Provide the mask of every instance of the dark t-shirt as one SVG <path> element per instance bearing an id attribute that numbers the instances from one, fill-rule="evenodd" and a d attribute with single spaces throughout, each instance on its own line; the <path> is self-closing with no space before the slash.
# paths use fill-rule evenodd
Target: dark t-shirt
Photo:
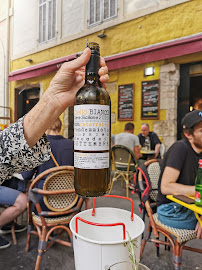
<path id="1" fill-rule="evenodd" d="M 186 185 L 195 185 L 195 179 L 197 172 L 198 168 L 198 164 L 199 158 L 201 158 L 202 157 L 202 153 L 198 154 L 194 151 L 189 142 L 187 139 L 183 139 L 174 143 L 168 150 L 165 154 L 164 156 L 163 163 L 163 167 L 160 178 L 159 179 L 158 188 L 158 192 L 157 201 L 158 205 L 164 204 L 166 203 L 170 203 L 170 200 L 167 199 L 166 196 L 161 193 L 160 188 L 161 180 L 165 167 L 168 166 L 176 169 L 180 171 L 180 174 L 178 179 L 177 182 L 178 183 Z"/>
<path id="2" fill-rule="evenodd" d="M 156 143 L 157 144 L 161 144 L 161 142 L 158 137 L 157 134 L 153 132 L 149 132 L 148 136 L 150 139 L 151 146 L 151 150 L 155 150 Z M 138 133 L 139 140 L 142 147 L 144 146 L 145 141 L 145 137 L 140 133 L 139 135 Z M 146 160 L 148 156 L 148 155 L 143 154 L 142 160 L 143 159 L 145 159 Z M 160 158 L 160 154 L 159 154 L 157 158 Z"/>

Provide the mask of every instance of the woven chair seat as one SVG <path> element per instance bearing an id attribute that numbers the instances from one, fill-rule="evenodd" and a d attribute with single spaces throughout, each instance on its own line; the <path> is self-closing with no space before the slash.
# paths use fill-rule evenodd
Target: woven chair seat
<path id="1" fill-rule="evenodd" d="M 167 231 L 168 231 L 174 235 L 175 237 L 176 235 L 177 240 L 180 244 L 182 243 L 196 238 L 197 235 L 195 231 L 194 230 L 180 229 L 174 228 L 163 224 L 158 218 L 158 214 L 156 213 L 152 215 L 156 224 L 161 227 Z"/>
<path id="2" fill-rule="evenodd" d="M 46 220 L 47 225 L 54 224 L 56 224 L 70 221 L 71 219 L 74 215 L 72 212 L 72 214 L 64 216 L 56 217 L 50 217 L 52 218 L 48 217 L 49 218 L 45 217 L 45 222 Z M 40 217 L 33 212 L 32 213 L 32 217 L 34 222 L 38 225 L 42 225 Z"/>

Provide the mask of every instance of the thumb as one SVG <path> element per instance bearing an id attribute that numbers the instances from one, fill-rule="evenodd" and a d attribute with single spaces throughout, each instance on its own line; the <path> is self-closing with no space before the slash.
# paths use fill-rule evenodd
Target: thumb
<path id="1" fill-rule="evenodd" d="M 87 64 L 90 58 L 91 52 L 89 48 L 86 48 L 81 56 L 76 59 L 72 61 L 67 63 L 68 64 L 68 68 L 72 70 L 73 71 L 75 71 L 84 66 Z"/>

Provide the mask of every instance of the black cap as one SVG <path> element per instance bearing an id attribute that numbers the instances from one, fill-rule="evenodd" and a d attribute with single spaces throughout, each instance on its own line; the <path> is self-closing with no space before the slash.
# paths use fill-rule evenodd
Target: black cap
<path id="1" fill-rule="evenodd" d="M 198 123 L 202 121 L 202 111 L 196 110 L 193 111 L 188 113 L 187 113 L 182 120 L 181 124 L 182 124 L 183 129 L 188 129 L 192 127 Z"/>

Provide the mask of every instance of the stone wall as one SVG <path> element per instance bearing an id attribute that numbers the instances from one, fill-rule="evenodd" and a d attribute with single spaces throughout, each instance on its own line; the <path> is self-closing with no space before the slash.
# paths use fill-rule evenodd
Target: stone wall
<path id="1" fill-rule="evenodd" d="M 163 141 L 167 150 L 176 140 L 177 136 L 177 98 L 178 88 L 180 80 L 179 65 L 172 63 L 169 64 L 161 66 L 160 71 L 160 110 L 166 110 L 166 120 L 162 121 L 157 120 L 153 122 L 153 131 L 159 135 L 157 136 L 163 137 Z"/>

